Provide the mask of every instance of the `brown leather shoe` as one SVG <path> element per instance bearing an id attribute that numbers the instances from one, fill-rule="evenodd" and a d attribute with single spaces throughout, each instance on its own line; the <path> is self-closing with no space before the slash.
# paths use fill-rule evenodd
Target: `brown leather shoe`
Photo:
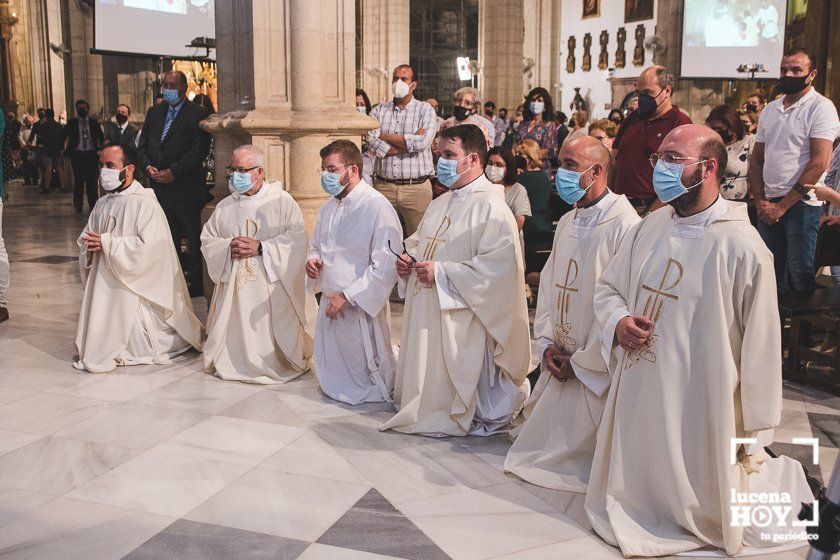
<path id="1" fill-rule="evenodd" d="M 0 323 L 5 322 L 3 321 L 9 320 L 10 316 L 7 308 L 3 307 L 0 307 Z"/>

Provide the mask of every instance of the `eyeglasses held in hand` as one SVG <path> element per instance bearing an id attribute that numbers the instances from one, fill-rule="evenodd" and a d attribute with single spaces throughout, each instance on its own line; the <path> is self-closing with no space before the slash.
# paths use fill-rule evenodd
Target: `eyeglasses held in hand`
<path id="1" fill-rule="evenodd" d="M 408 265 L 410 268 L 415 266 L 417 262 L 416 258 L 409 254 L 406 247 L 405 242 L 402 243 L 403 250 L 402 254 L 403 254 L 409 257 Z M 389 239 L 388 241 L 388 247 L 389 251 L 397 257 L 401 259 L 402 255 L 397 253 L 392 249 L 391 244 Z"/>

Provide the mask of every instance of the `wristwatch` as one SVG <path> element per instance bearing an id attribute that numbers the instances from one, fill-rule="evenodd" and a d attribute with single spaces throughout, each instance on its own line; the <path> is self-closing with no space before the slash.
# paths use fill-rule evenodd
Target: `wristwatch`
<path id="1" fill-rule="evenodd" d="M 261 242 L 258 242 L 258 248 L 257 253 L 259 256 L 263 255 L 263 248 Z"/>

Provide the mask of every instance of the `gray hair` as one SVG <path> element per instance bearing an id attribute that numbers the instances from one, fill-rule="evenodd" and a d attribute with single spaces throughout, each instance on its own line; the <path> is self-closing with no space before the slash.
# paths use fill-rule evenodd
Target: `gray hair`
<path id="1" fill-rule="evenodd" d="M 467 86 L 468 87 L 463 87 L 455 91 L 453 95 L 453 101 L 457 102 L 461 101 L 466 94 L 470 93 L 474 95 L 474 109 L 477 113 L 482 105 L 481 93 L 475 88 Z"/>
<path id="2" fill-rule="evenodd" d="M 255 145 L 249 144 L 244 144 L 235 149 L 232 154 L 232 158 L 237 155 L 241 155 L 249 158 L 254 166 L 261 167 L 265 167 L 265 157 L 263 151 Z"/>

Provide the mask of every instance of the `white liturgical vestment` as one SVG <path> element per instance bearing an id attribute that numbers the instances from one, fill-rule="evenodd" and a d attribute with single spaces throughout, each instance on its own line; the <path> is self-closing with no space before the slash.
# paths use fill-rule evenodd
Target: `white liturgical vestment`
<path id="1" fill-rule="evenodd" d="M 264 384 L 273 384 L 286 382 L 308 371 L 312 347 L 311 336 L 306 330 L 314 316 L 314 297 L 305 293 L 305 260 L 307 248 L 307 236 L 300 208 L 279 182 L 265 182 L 255 195 L 233 194 L 219 203 L 205 226 L 201 236 L 202 248 L 209 276 L 217 284 L 208 310 L 207 339 L 204 350 L 205 370 L 223 379 Z M 263 255 L 246 258 L 231 258 L 231 243 L 238 235 L 261 241 Z"/>
<path id="2" fill-rule="evenodd" d="M 530 341 L 522 257 L 516 223 L 498 188 L 482 175 L 466 186 L 438 197 L 430 204 L 416 233 L 406 240 L 407 251 L 419 261 L 434 261 L 436 283 L 431 287 L 421 284 L 414 273 L 399 285 L 406 299 L 395 389 L 395 404 L 400 411 L 380 428 L 436 436 L 486 435 L 503 430 L 521 409 L 529 393 L 527 375 L 530 369 Z"/>
<path id="3" fill-rule="evenodd" d="M 163 364 L 192 347 L 201 350 L 202 327 L 195 315 L 165 216 L 153 192 L 135 181 L 124 190 L 107 194 L 98 200 L 79 239 L 81 277 L 85 288 L 76 338 L 79 359 L 73 364 L 76 368 L 98 373 L 113 371 L 118 365 Z M 82 238 L 89 232 L 100 233 L 102 252 L 89 253 Z"/>
<path id="4" fill-rule="evenodd" d="M 772 441 L 772 430 L 780 423 L 782 398 L 780 327 L 772 256 L 749 221 L 745 204 L 718 199 L 705 211 L 681 219 L 670 206 L 655 211 L 627 233 L 617 253 L 597 282 L 594 301 L 612 381 L 600 427 L 585 504 L 593 529 L 609 543 L 619 546 L 625 556 L 654 556 L 684 553 L 743 553 L 789 540 L 773 535 L 800 533 L 803 528 L 792 526 L 801 504 L 813 500 L 800 464 L 789 458 L 768 459 L 761 445 Z M 782 527 L 755 527 L 741 521 L 742 505 L 763 493 L 791 503 Z M 644 315 L 654 322 L 651 336 L 641 348 L 625 353 L 614 336 L 617 321 L 628 315 Z M 732 438 L 756 438 L 758 443 L 744 448 Z"/>
<path id="5" fill-rule="evenodd" d="M 395 252 L 401 252 L 402 231 L 397 213 L 387 199 L 364 181 L 360 181 L 344 198 L 330 197 L 320 209 L 310 244 L 309 259 L 319 258 L 323 263 L 318 280 L 309 282 L 312 292 L 322 292 L 317 319 L 314 347 L 315 371 L 322 389 L 331 398 L 353 405 L 365 402 L 391 401 L 396 367 L 396 358 L 391 343 L 389 297 L 397 279 L 394 254 L 389 251 L 389 243 Z M 343 317 L 329 318 L 326 313 L 331 301 L 325 296 L 343 294 L 347 300 Z"/>
<path id="6" fill-rule="evenodd" d="M 534 333 L 541 357 L 549 346 L 554 345 L 570 355 L 575 377 L 564 382 L 556 379 L 543 363 L 542 372 L 526 408 L 527 418 L 506 458 L 504 469 L 533 484 L 564 491 L 585 492 L 595 448 L 596 433 L 605 402 L 610 380 L 601 350 L 601 332 L 594 314 L 593 301 L 595 282 L 616 252 L 624 236 L 641 218 L 625 197 L 607 191 L 597 203 L 587 208 L 575 209 L 563 216 L 557 226 L 552 252 L 541 273 L 534 327 Z"/>

